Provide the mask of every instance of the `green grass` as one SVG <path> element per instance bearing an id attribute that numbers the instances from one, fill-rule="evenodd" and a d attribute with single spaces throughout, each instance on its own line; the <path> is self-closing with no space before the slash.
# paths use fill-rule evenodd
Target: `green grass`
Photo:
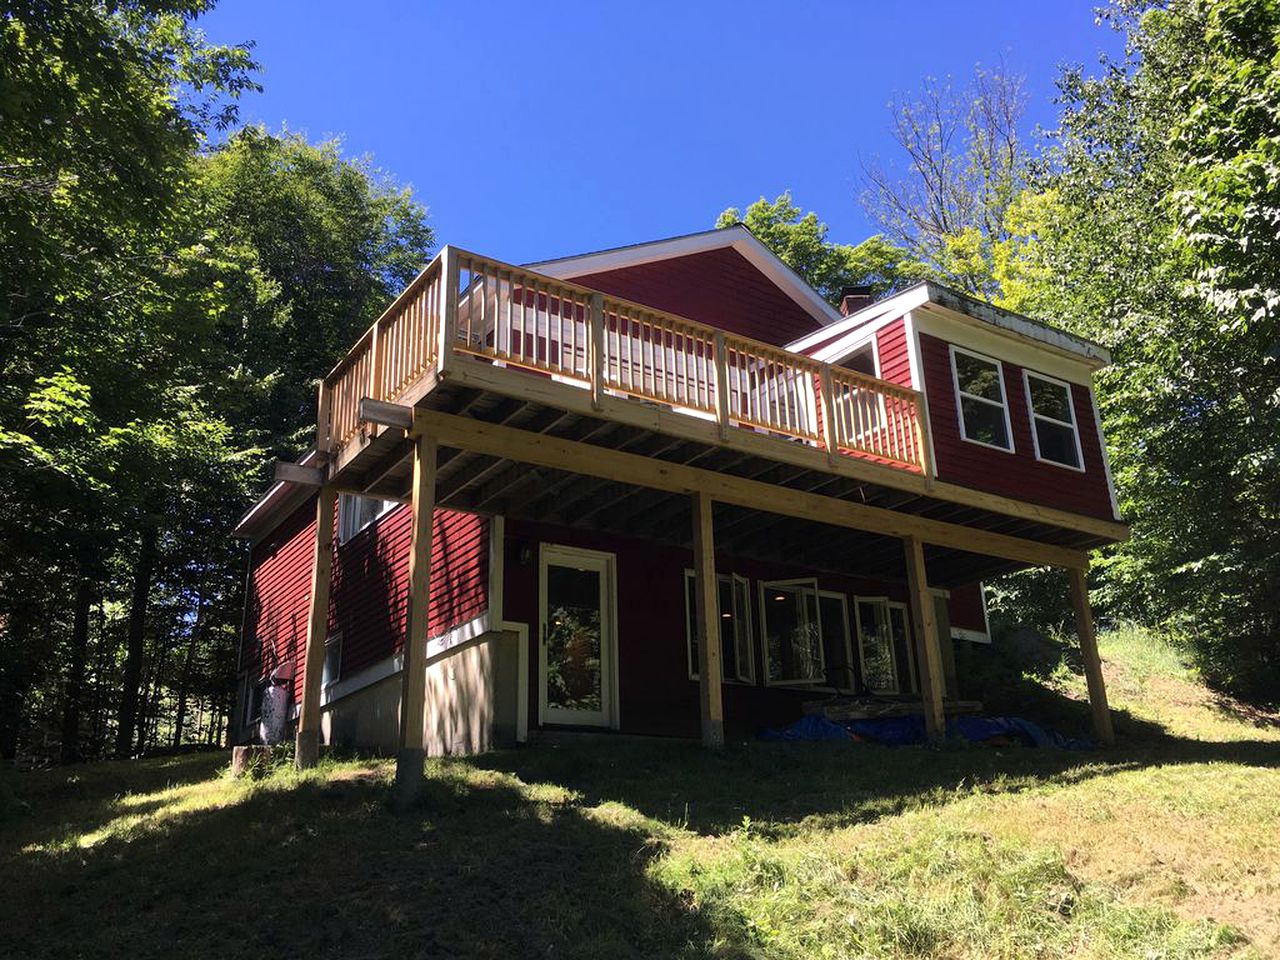
<path id="1" fill-rule="evenodd" d="M 1280 954 L 1280 732 L 1275 719 L 1215 698 L 1158 641 L 1132 633 L 1104 636 L 1102 647 L 1124 742 L 1099 753 L 742 743 L 716 756 L 689 744 L 660 741 L 550 743 L 469 760 L 431 761 L 421 805 L 408 815 L 391 812 L 391 765 L 381 761 L 326 762 L 304 775 L 278 767 L 251 781 L 225 777 L 226 755 L 203 755 L 9 776 L 0 797 L 0 957 L 219 956 L 703 957 L 1069 957 L 1126 958 L 1263 957 Z M 1076 725 L 1083 721 L 1082 682 L 1050 650 L 1044 667 L 1024 672 L 986 663 L 984 681 Z"/>

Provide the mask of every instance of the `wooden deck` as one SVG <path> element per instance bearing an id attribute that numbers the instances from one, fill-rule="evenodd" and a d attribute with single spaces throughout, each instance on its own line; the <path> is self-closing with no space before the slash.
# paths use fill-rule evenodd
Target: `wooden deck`
<path id="1" fill-rule="evenodd" d="M 689 543 L 688 497 L 641 479 L 585 474 L 580 462 L 505 457 L 512 443 L 530 434 L 577 445 L 565 455 L 596 448 L 775 487 L 777 497 L 821 495 L 829 505 L 856 504 L 973 529 L 973 549 L 931 542 L 927 551 L 930 580 L 939 585 L 971 581 L 1035 562 L 1077 563 L 1085 549 L 1124 538 L 1122 525 L 941 482 L 934 477 L 921 398 L 918 392 L 447 247 L 370 329 L 322 384 L 317 444 L 328 456 L 327 478 L 336 488 L 396 499 L 409 498 L 412 445 L 404 431 L 361 416 L 361 402 L 391 403 L 475 422 L 464 444 L 441 443 L 437 501 L 440 505 Z M 747 555 L 791 559 L 823 570 L 903 575 L 901 544 L 881 533 L 786 510 L 775 515 L 718 498 L 717 529 L 722 549 Z M 1026 540 L 1030 550 L 984 554 L 982 534 Z M 491 427 L 507 433 L 479 450 L 479 434 Z"/>

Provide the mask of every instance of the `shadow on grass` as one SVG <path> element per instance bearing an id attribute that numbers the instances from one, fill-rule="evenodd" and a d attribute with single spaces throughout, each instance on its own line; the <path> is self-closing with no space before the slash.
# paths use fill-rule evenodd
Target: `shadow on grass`
<path id="1" fill-rule="evenodd" d="M 268 783 L 231 806 L 175 815 L 150 830 L 61 854 L 13 855 L 0 868 L 8 876 L 0 903 L 0 956 L 45 957 L 260 956 L 631 957 L 705 955 L 718 935 L 696 911 L 648 879 L 645 866 L 661 849 L 644 823 L 590 812 L 554 791 L 538 797 L 501 778 L 448 776 L 429 777 L 421 805 L 409 815 L 389 812 L 389 786 L 381 776 L 305 782 L 283 790 Z"/>
<path id="2" fill-rule="evenodd" d="M 1183 763 L 1227 762 L 1262 767 L 1280 767 L 1280 740 L 1209 742 L 1173 736 L 1162 726 L 1119 709 L 1113 713 L 1119 744 L 1114 748 L 1083 751 L 953 744 L 942 750 L 845 743 L 739 742 L 716 754 L 687 741 L 546 741 L 529 748 L 475 758 L 472 765 L 510 773 L 527 782 L 555 782 L 580 792 L 587 803 L 615 800 L 662 821 L 712 836 L 733 829 L 749 817 L 756 830 L 782 836 L 814 827 L 837 827 L 871 821 L 919 807 L 944 803 L 977 791 L 1011 793 L 1055 783 L 1067 783 L 1126 770 Z M 1038 661 L 1024 652 L 962 665 L 963 695 L 983 699 L 988 715 L 1024 716 L 1074 737 L 1090 737 L 1088 704 L 1064 695 L 1045 683 L 1062 658 L 1050 649 Z"/>

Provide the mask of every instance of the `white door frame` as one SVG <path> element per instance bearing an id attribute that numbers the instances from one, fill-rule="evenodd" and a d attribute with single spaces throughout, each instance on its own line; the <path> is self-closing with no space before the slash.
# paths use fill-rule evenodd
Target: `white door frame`
<path id="1" fill-rule="evenodd" d="M 616 729 L 619 725 L 618 684 L 616 554 L 555 544 L 541 543 L 539 551 L 538 605 L 538 622 L 535 628 L 538 639 L 538 719 L 540 725 L 550 723 L 607 727 Z M 546 694 L 547 664 L 546 625 L 548 621 L 547 600 L 547 569 L 552 564 L 599 570 L 601 585 L 601 709 L 598 715 L 576 711 L 565 711 L 549 707 Z"/>

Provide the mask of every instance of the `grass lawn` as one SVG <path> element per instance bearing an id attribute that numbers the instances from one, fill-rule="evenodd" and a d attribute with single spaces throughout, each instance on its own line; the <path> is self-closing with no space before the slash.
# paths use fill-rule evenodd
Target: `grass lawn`
<path id="1" fill-rule="evenodd" d="M 1123 632 L 1101 638 L 1122 745 L 1104 752 L 742 743 L 715 756 L 687 743 L 631 740 L 549 743 L 469 760 L 430 761 L 423 805 L 410 815 L 389 811 L 392 766 L 382 761 L 328 762 L 303 776 L 284 768 L 246 782 L 227 779 L 225 753 L 11 775 L 0 788 L 0 957 L 696 957 L 1280 957 L 1280 722 L 1214 698 L 1155 640 Z M 1080 722 L 1082 681 L 1067 663 L 1028 673 L 1007 696 L 1069 725 Z"/>

